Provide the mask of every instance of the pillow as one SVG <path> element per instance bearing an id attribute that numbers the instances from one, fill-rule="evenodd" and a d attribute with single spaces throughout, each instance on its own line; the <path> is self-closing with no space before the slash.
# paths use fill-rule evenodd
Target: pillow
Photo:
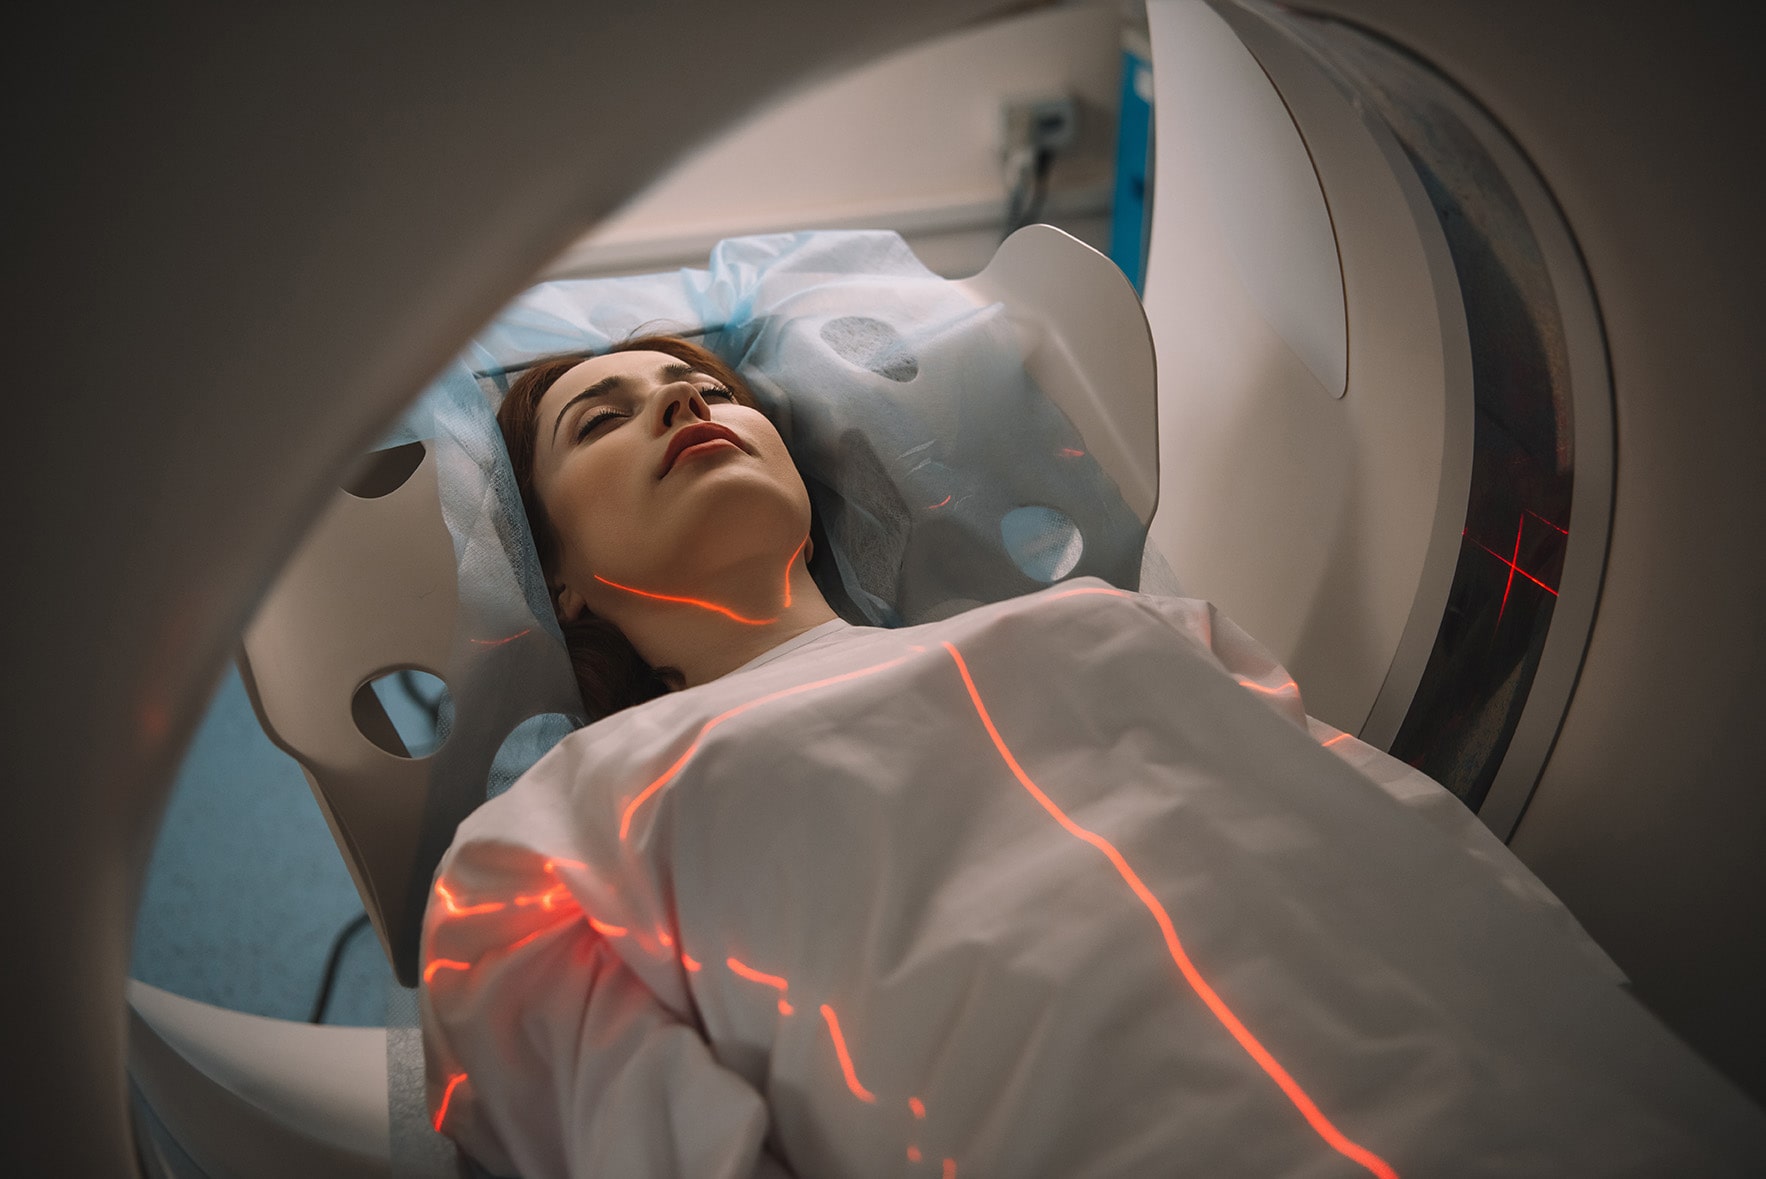
<path id="1" fill-rule="evenodd" d="M 895 626 L 931 621 L 1070 577 L 1093 575 L 1130 590 L 1138 585 L 1146 531 L 1065 417 L 1027 375 L 1004 305 L 978 305 L 961 288 L 927 270 L 894 232 L 854 231 L 766 235 L 726 240 L 713 249 L 707 268 L 631 277 L 548 282 L 523 293 L 488 326 L 406 415 L 390 442 L 427 439 L 437 452 L 444 513 L 459 558 L 461 593 L 523 599 L 528 623 L 549 632 L 564 653 L 493 412 L 511 378 L 535 358 L 559 352 L 601 349 L 631 336 L 656 332 L 694 338 L 740 370 L 781 432 L 809 489 L 819 534 L 813 573 L 833 608 L 856 624 Z M 534 759 L 561 734 L 536 732 Z"/>

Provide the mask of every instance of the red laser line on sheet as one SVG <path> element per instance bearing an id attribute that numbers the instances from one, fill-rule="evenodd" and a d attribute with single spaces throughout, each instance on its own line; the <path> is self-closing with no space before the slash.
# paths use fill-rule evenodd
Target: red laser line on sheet
<path id="1" fill-rule="evenodd" d="M 1082 450 L 1069 447 L 1062 447 L 1058 452 L 1060 456 L 1070 458 L 1083 457 L 1086 453 Z"/>
<path id="2" fill-rule="evenodd" d="M 941 1179 L 956 1179 L 957 1171 L 955 1160 L 946 1157 L 942 1162 Z"/>
<path id="3" fill-rule="evenodd" d="M 1291 690 L 1298 691 L 1297 683 L 1291 680 L 1282 685 L 1273 688 L 1265 686 L 1249 680 L 1241 679 L 1237 681 L 1241 686 L 1253 691 L 1268 695 L 1281 695 Z"/>
<path id="4" fill-rule="evenodd" d="M 926 1107 L 919 1097 L 911 1097 L 908 1102 L 909 1107 L 912 1114 L 916 1120 L 924 1120 L 926 1116 Z"/>
<path id="5" fill-rule="evenodd" d="M 666 930 L 659 927 L 656 931 L 656 938 L 660 945 L 665 948 L 671 948 L 675 945 L 672 937 Z"/>
<path id="6" fill-rule="evenodd" d="M 576 917 L 574 914 L 565 920 L 546 925 L 532 931 L 508 946 L 504 952 L 511 953 L 522 948 L 548 933 L 575 922 Z"/>
<path id="7" fill-rule="evenodd" d="M 469 640 L 475 644 L 487 646 L 500 646 L 517 640 L 532 632 L 532 628 L 528 627 L 510 636 L 498 639 L 482 639 L 474 638 Z"/>
<path id="8" fill-rule="evenodd" d="M 1348 739 L 1352 735 L 1347 733 L 1341 733 L 1334 737 L 1322 743 L 1322 748 L 1329 748 L 1344 740 Z"/>
<path id="9" fill-rule="evenodd" d="M 836 1053 L 847 1087 L 860 1100 L 873 1105 L 876 1101 L 876 1095 L 859 1083 L 837 1016 L 832 1007 L 825 1003 L 820 1006 L 820 1011 L 830 1031 Z"/>
<path id="10" fill-rule="evenodd" d="M 474 905 L 461 906 L 442 881 L 438 880 L 435 886 L 435 892 L 441 899 L 448 914 L 456 918 L 500 911 L 508 906 L 503 902 L 486 902 Z"/>
<path id="11" fill-rule="evenodd" d="M 589 916 L 588 922 L 592 929 L 604 936 L 611 937 L 623 937 L 628 935 L 630 930 L 626 927 L 611 924 Z"/>
<path id="12" fill-rule="evenodd" d="M 683 952 L 681 955 L 681 960 L 684 967 L 688 972 L 698 973 L 702 968 L 702 963 Z"/>
<path id="13" fill-rule="evenodd" d="M 452 1097 L 458 1085 L 467 1079 L 467 1074 L 463 1072 L 454 1075 L 449 1078 L 436 1114 L 433 1125 L 435 1130 L 439 1133 L 445 1120 Z"/>
<path id="14" fill-rule="evenodd" d="M 909 1162 L 918 1164 L 922 1159 L 922 1154 L 918 1146 L 910 1144 L 907 1149 L 907 1158 Z"/>
<path id="15" fill-rule="evenodd" d="M 578 861 L 555 857 L 546 860 L 542 866 L 543 870 L 549 873 L 555 873 L 557 866 L 564 866 L 586 871 L 589 866 L 585 863 Z"/>
<path id="16" fill-rule="evenodd" d="M 1112 843 L 1074 822 L 1026 773 L 1004 742 L 985 707 L 965 661 L 952 643 L 941 644 L 954 660 L 973 705 L 994 746 L 1017 781 L 1066 832 L 1101 852 L 1152 916 L 1161 931 L 1168 953 L 1193 991 L 1246 1052 L 1278 1086 L 1313 1129 L 1333 1149 L 1381 1179 L 1397 1179 L 1397 1174 L 1386 1162 L 1341 1133 L 1286 1070 L 1252 1034 L 1200 974 L 1183 947 L 1168 912 Z"/>
<path id="17" fill-rule="evenodd" d="M 733 956 L 727 959 L 726 964 L 733 972 L 745 979 L 777 990 L 781 993 L 776 1005 L 781 1015 L 790 1015 L 794 1013 L 794 1009 L 785 996 L 789 988 L 788 981 L 782 977 L 760 971 L 743 963 Z"/>
<path id="18" fill-rule="evenodd" d="M 423 974 L 423 980 L 426 984 L 431 982 L 436 974 L 442 970 L 466 971 L 470 969 L 472 964 L 463 961 L 439 958 L 432 960 L 426 967 Z"/>
<path id="19" fill-rule="evenodd" d="M 549 912 L 562 900 L 566 901 L 570 900 L 568 891 L 562 883 L 542 893 L 521 895 L 512 898 L 510 903 L 517 907 L 530 907 L 537 906 Z"/>
<path id="20" fill-rule="evenodd" d="M 948 493 L 945 498 L 937 503 L 932 504 L 928 506 L 928 510 L 935 510 L 943 507 L 951 503 L 953 495 Z"/>
<path id="21" fill-rule="evenodd" d="M 639 808 L 672 780 L 694 755 L 709 732 L 726 720 L 754 708 L 783 698 L 876 674 L 904 662 L 907 657 L 903 656 L 884 663 L 774 692 L 732 708 L 706 722 L 687 750 L 663 773 L 628 803 L 622 815 L 619 836 L 622 842 L 628 838 L 633 817 Z"/>

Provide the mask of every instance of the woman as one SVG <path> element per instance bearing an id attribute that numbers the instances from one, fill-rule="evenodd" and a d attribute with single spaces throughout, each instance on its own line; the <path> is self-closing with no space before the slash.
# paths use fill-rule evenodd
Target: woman
<path id="1" fill-rule="evenodd" d="M 596 723 L 565 740 L 514 787 L 466 820 L 440 870 L 425 931 L 423 1016 L 435 1123 L 493 1171 L 525 1175 L 1284 1175 L 1745 1173 L 1766 1154 L 1759 1117 L 1621 993 L 1610 967 L 1530 874 L 1435 785 L 1303 714 L 1295 683 L 1256 644 L 1202 603 L 1140 597 L 1085 578 L 924 626 L 885 631 L 839 621 L 808 576 L 809 502 L 783 444 L 734 373 L 687 342 L 650 337 L 604 355 L 535 365 L 511 390 L 500 415 L 555 604 Z"/>

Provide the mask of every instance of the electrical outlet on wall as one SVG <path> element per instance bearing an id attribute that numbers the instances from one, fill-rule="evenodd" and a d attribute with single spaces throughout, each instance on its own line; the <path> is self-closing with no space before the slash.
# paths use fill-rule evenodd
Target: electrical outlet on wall
<path id="1" fill-rule="evenodd" d="M 1077 136 L 1078 110 L 1076 99 L 1070 95 L 1057 94 L 1006 100 L 1002 108 L 1001 156 L 1007 159 L 1024 152 L 1032 154 L 1043 151 L 1057 153 L 1069 146 Z"/>

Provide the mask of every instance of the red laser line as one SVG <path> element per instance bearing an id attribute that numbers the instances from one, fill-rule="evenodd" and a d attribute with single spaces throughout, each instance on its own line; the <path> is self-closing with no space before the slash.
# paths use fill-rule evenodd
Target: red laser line
<path id="1" fill-rule="evenodd" d="M 681 956 L 682 965 L 690 972 L 699 972 L 702 968 L 702 963 L 683 952 Z"/>
<path id="2" fill-rule="evenodd" d="M 922 1159 L 922 1155 L 920 1149 L 915 1145 L 909 1145 L 907 1149 L 907 1159 L 912 1163 L 919 1163 Z"/>
<path id="3" fill-rule="evenodd" d="M 1561 526 L 1531 509 L 1526 509 L 1526 514 L 1530 515 L 1565 536 L 1569 536 L 1569 530 Z"/>
<path id="4" fill-rule="evenodd" d="M 692 757 L 711 730 L 724 721 L 755 707 L 793 695 L 872 675 L 904 662 L 908 657 L 902 656 L 884 663 L 771 693 L 730 709 L 706 722 L 687 750 L 660 776 L 647 786 L 625 807 L 620 826 L 620 840 L 625 841 L 628 837 L 633 816 L 640 807 L 677 775 Z"/>
<path id="5" fill-rule="evenodd" d="M 542 936 L 568 924 L 573 924 L 577 918 L 573 915 L 567 919 L 543 926 L 529 933 L 507 947 L 505 953 L 511 953 L 524 947 Z"/>
<path id="6" fill-rule="evenodd" d="M 941 1179 L 956 1179 L 957 1169 L 955 1161 L 949 1158 L 945 1158 L 942 1163 Z"/>
<path id="7" fill-rule="evenodd" d="M 500 911 L 506 907 L 505 902 L 486 902 L 469 906 L 460 906 L 443 882 L 438 880 L 435 886 L 436 893 L 442 900 L 447 911 L 451 916 L 462 917 Z"/>
<path id="8" fill-rule="evenodd" d="M 446 1116 L 453 1093 L 459 1084 L 465 1080 L 467 1075 L 463 1072 L 450 1077 L 438 1108 L 434 1123 L 435 1130 L 439 1133 Z"/>
<path id="9" fill-rule="evenodd" d="M 839 1062 L 848 1088 L 859 1099 L 867 1103 L 876 1103 L 876 1096 L 859 1082 L 836 1015 L 831 1006 L 822 1003 L 820 1011 L 829 1028 Z"/>
<path id="10" fill-rule="evenodd" d="M 529 627 L 515 634 L 499 639 L 482 639 L 474 638 L 469 641 L 479 645 L 492 646 L 501 646 L 521 638 L 530 633 L 533 629 Z"/>
<path id="11" fill-rule="evenodd" d="M 1200 974 L 1185 951 L 1167 911 L 1112 843 L 1074 822 L 1063 810 L 1030 779 L 1004 742 L 983 703 L 965 661 L 953 645 L 946 641 L 943 645 L 956 664 L 974 707 L 994 746 L 1015 778 L 1065 831 L 1101 852 L 1153 917 L 1162 934 L 1170 956 L 1189 985 L 1227 1031 L 1278 1086 L 1313 1129 L 1329 1146 L 1382 1179 L 1397 1179 L 1396 1173 L 1387 1163 L 1340 1132 L 1287 1071 L 1252 1034 Z"/>
<path id="12" fill-rule="evenodd" d="M 743 625 L 758 626 L 768 625 L 778 621 L 777 617 L 766 619 L 754 619 L 742 616 L 730 608 L 695 598 L 650 592 L 619 584 L 596 574 L 595 579 L 611 587 L 642 597 L 665 602 L 688 605 L 723 615 Z"/>
<path id="13" fill-rule="evenodd" d="M 736 974 L 750 981 L 771 987 L 782 992 L 788 990 L 788 982 L 783 977 L 763 972 L 746 965 L 733 956 L 727 959 L 727 966 Z"/>
<path id="14" fill-rule="evenodd" d="M 1559 591 L 1525 570 L 1511 565 L 1513 571 L 1557 597 Z M 1472 537 L 1466 536 L 1474 545 L 1492 556 L 1505 565 L 1510 565 L 1509 560 Z"/>
<path id="15" fill-rule="evenodd" d="M 949 504 L 953 498 L 953 494 L 948 494 L 945 498 L 937 503 L 930 505 L 928 510 L 935 510 L 943 507 Z"/>
<path id="16" fill-rule="evenodd" d="M 1329 748 L 1342 741 L 1348 739 L 1351 735 L 1347 733 L 1342 733 L 1337 736 L 1329 740 L 1322 743 L 1322 748 Z"/>
<path id="17" fill-rule="evenodd" d="M 674 945 L 674 941 L 671 935 L 665 929 L 657 928 L 656 935 L 659 944 L 665 948 L 672 948 Z"/>
<path id="18" fill-rule="evenodd" d="M 1059 454 L 1064 457 L 1083 457 L 1085 453 L 1084 450 L 1067 447 L 1063 447 L 1059 449 Z"/>
<path id="19" fill-rule="evenodd" d="M 918 1120 L 923 1120 L 926 1116 L 926 1109 L 924 1103 L 917 1097 L 911 1097 L 908 1103 L 913 1116 Z"/>
<path id="20" fill-rule="evenodd" d="M 471 964 L 463 961 L 444 959 L 434 959 L 424 969 L 423 980 L 426 984 L 432 981 L 436 973 L 444 969 L 463 971 L 470 969 Z"/>
<path id="21" fill-rule="evenodd" d="M 1248 680 L 1240 679 L 1239 684 L 1248 689 L 1268 695 L 1281 695 L 1292 689 L 1298 691 L 1298 684 L 1292 680 L 1278 687 L 1272 688 L 1264 686 Z"/>
<path id="22" fill-rule="evenodd" d="M 544 861 L 543 870 L 549 873 L 554 873 L 556 869 L 560 865 L 586 871 L 589 866 L 584 862 L 555 857 Z"/>
<path id="23" fill-rule="evenodd" d="M 807 534 L 788 560 L 785 568 L 783 601 L 784 607 L 789 608 L 792 603 L 791 578 L 791 571 L 799 554 L 803 551 L 809 539 Z"/>
<path id="24" fill-rule="evenodd" d="M 588 920 L 591 927 L 597 932 L 608 937 L 625 937 L 629 932 L 628 928 L 607 923 L 591 916 Z"/>

